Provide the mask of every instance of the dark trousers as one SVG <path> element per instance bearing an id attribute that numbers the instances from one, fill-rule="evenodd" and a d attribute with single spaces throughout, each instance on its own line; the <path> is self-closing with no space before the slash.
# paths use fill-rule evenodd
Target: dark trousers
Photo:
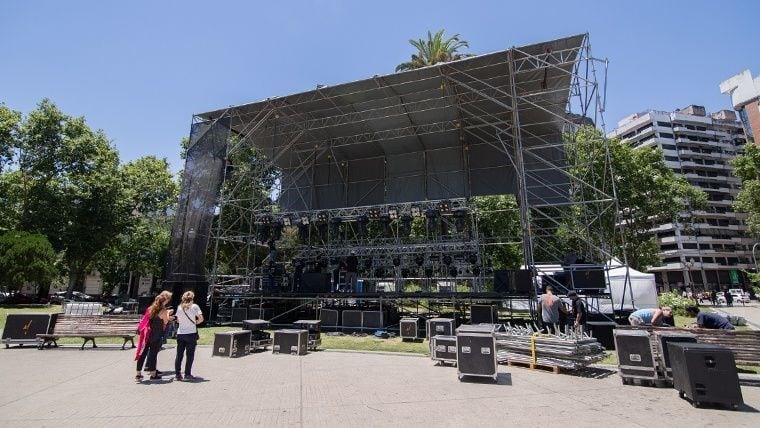
<path id="1" fill-rule="evenodd" d="M 180 373 L 183 358 L 185 353 L 188 355 L 185 363 L 185 368 L 184 372 L 185 376 L 192 375 L 192 365 L 194 360 L 194 356 L 197 343 L 196 334 L 192 333 L 193 334 L 179 334 L 176 336 L 177 344 L 177 348 L 175 362 L 175 370 L 176 374 Z"/>
<path id="2" fill-rule="evenodd" d="M 162 345 L 160 337 L 158 340 L 148 342 L 137 362 L 136 371 L 142 371 L 144 363 L 147 371 L 156 371 L 157 357 L 158 353 L 160 350 Z"/>

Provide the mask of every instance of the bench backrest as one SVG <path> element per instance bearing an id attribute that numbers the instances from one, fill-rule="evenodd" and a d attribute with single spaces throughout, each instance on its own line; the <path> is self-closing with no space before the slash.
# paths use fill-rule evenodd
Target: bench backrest
<path id="1" fill-rule="evenodd" d="M 101 315 L 102 313 L 103 307 L 102 303 L 94 303 L 72 302 L 64 302 L 63 307 L 63 314 L 70 315 L 86 316 L 95 315 Z"/>
<path id="2" fill-rule="evenodd" d="M 140 318 L 133 316 L 97 316 L 67 315 L 63 314 L 58 316 L 53 332 L 53 334 L 121 334 L 126 335 L 135 334 Z"/>

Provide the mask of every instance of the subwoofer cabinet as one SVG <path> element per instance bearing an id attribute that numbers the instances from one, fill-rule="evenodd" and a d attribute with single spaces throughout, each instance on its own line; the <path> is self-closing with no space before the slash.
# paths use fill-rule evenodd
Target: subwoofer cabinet
<path id="1" fill-rule="evenodd" d="M 655 345 L 658 353 L 658 358 L 661 369 L 667 379 L 672 380 L 672 374 L 668 343 L 673 343 L 677 342 L 682 343 L 697 343 L 697 338 L 695 334 L 686 332 L 659 330 L 654 332 Z"/>
<path id="2" fill-rule="evenodd" d="M 319 316 L 322 326 L 327 327 L 336 327 L 340 325 L 339 320 L 339 314 L 338 310 L 334 309 L 319 309 Z"/>
<path id="3" fill-rule="evenodd" d="M 470 324 L 478 324 L 485 323 L 494 324 L 498 323 L 498 313 L 496 305 L 472 305 L 470 308 Z"/>
<path id="4" fill-rule="evenodd" d="M 678 391 L 681 398 L 687 397 L 695 408 L 705 403 L 721 404 L 737 410 L 743 404 L 743 400 L 733 353 L 728 349 L 719 345 L 695 343 L 671 342 L 668 346 L 673 378 L 673 387 Z"/>
<path id="5" fill-rule="evenodd" d="M 273 349 L 273 353 L 299 355 L 304 355 L 307 353 L 308 339 L 308 330 L 285 329 L 283 330 L 274 331 Z"/>
<path id="6" fill-rule="evenodd" d="M 213 356 L 229 357 L 234 358 L 243 356 L 249 353 L 251 342 L 251 331 L 247 330 L 239 330 L 241 331 L 220 332 L 215 334 L 214 343 L 212 353 Z"/>
<path id="7" fill-rule="evenodd" d="M 352 331 L 360 331 L 362 327 L 362 311 L 358 310 L 343 310 L 341 313 L 342 323 L 342 327 L 347 330 Z"/>
<path id="8" fill-rule="evenodd" d="M 362 311 L 362 329 L 382 329 L 384 326 L 384 321 L 383 312 L 379 311 Z"/>
<path id="9" fill-rule="evenodd" d="M 293 324 L 296 329 L 308 330 L 308 348 L 314 350 L 321 344 L 321 320 L 296 320 Z"/>
<path id="10" fill-rule="evenodd" d="M 497 382 L 497 372 L 496 341 L 493 333 L 482 333 L 458 332 L 456 336 L 457 355 L 456 358 L 458 378 L 461 381 L 464 376 L 489 377 Z"/>
<path id="11" fill-rule="evenodd" d="M 422 318 L 414 317 L 406 317 L 401 319 L 399 324 L 400 336 L 403 339 L 415 340 L 423 337 L 422 332 L 423 327 Z"/>
<path id="12" fill-rule="evenodd" d="M 238 307 L 232 308 L 231 319 L 231 323 L 241 323 L 248 318 L 248 307 Z"/>
<path id="13" fill-rule="evenodd" d="M 615 346 L 618 358 L 618 368 L 624 384 L 633 384 L 632 379 L 638 379 L 650 381 L 660 380 L 661 378 L 658 373 L 657 365 L 650 340 L 649 333 L 643 330 L 614 329 Z"/>
<path id="14" fill-rule="evenodd" d="M 452 336 L 436 335 L 431 338 L 431 359 L 440 363 L 450 363 L 455 364 L 457 361 L 457 340 L 456 336 Z"/>
<path id="15" fill-rule="evenodd" d="M 432 336 L 439 335 L 447 336 L 451 336 L 455 334 L 455 320 L 448 318 L 432 318 L 427 320 L 426 333 L 426 338 L 430 340 Z"/>

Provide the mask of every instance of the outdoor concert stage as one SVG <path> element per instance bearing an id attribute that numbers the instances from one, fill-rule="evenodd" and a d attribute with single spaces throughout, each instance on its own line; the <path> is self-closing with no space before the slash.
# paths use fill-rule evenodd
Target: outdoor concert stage
<path id="1" fill-rule="evenodd" d="M 522 263 L 510 262 L 515 270 L 521 265 L 530 272 L 530 288 L 517 293 L 523 298 L 535 296 L 542 265 L 561 263 L 570 251 L 587 263 L 605 266 L 613 236 L 580 236 L 575 248 L 560 248 L 555 236 L 570 215 L 578 226 L 597 224 L 600 213 L 615 212 L 615 197 L 576 171 L 574 141 L 566 136 L 582 125 L 593 124 L 600 119 L 602 93 L 587 35 L 578 35 L 421 68 L 337 85 L 318 85 L 312 90 L 199 114 L 194 117 L 177 214 L 172 233 L 165 287 L 177 291 L 193 289 L 201 302 L 208 292 L 218 308 L 232 300 L 224 297 L 283 299 L 349 298 L 345 293 L 331 294 L 338 277 L 329 288 L 297 289 L 292 285 L 302 273 L 344 271 L 347 258 L 354 253 L 360 278 L 371 277 L 398 285 L 389 291 L 349 296 L 357 301 L 423 298 L 429 300 L 474 299 L 508 302 L 513 293 L 495 283 L 494 272 L 505 265 L 505 247 L 522 253 Z M 263 281 L 268 281 L 274 292 L 261 293 Z M 510 194 L 511 205 L 503 199 L 482 198 Z M 515 223 L 500 226 L 510 214 Z"/>

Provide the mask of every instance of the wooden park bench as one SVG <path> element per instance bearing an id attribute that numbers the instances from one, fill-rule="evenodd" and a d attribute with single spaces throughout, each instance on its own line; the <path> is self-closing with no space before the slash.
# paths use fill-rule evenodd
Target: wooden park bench
<path id="1" fill-rule="evenodd" d="M 80 349 L 84 349 L 87 342 L 91 340 L 93 348 L 97 348 L 94 338 L 105 337 L 118 337 L 124 340 L 121 350 L 125 349 L 126 343 L 130 341 L 133 349 L 135 347 L 134 338 L 139 321 L 139 317 L 131 316 L 88 316 L 59 314 L 51 333 L 36 335 L 40 342 L 38 346 L 40 350 L 51 346 L 58 347 L 57 339 L 68 337 L 82 337 L 84 341 Z"/>

